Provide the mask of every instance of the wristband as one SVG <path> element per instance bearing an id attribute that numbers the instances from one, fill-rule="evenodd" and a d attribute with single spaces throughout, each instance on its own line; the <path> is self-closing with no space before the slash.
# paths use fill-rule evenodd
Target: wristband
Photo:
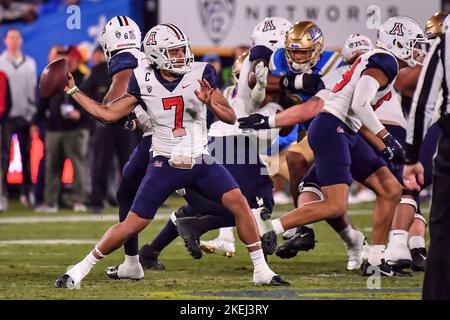
<path id="1" fill-rule="evenodd" d="M 69 96 L 71 96 L 77 92 L 81 90 L 75 85 L 76 86 L 74 86 L 65 93 Z"/>

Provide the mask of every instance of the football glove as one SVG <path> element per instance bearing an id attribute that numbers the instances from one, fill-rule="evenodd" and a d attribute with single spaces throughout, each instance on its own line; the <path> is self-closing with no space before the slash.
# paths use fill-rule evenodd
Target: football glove
<path id="1" fill-rule="evenodd" d="M 382 138 L 382 140 L 385 144 L 385 148 L 382 150 L 382 154 L 385 159 L 393 163 L 400 164 L 404 162 L 404 154 L 403 149 L 399 142 L 389 133 Z"/>
<path id="2" fill-rule="evenodd" d="M 254 113 L 256 114 L 252 114 L 247 117 L 238 118 L 239 126 L 240 129 L 250 129 L 259 130 L 270 129 L 271 127 L 269 124 L 269 117 L 260 114 Z"/>

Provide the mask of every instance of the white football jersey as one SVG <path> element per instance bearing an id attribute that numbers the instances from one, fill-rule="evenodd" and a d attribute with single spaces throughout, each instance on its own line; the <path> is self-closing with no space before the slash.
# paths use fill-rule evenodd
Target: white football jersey
<path id="1" fill-rule="evenodd" d="M 194 91 L 200 88 L 198 80 L 202 79 L 208 63 L 194 62 L 192 66 L 192 70 L 177 80 L 172 82 L 165 81 L 158 72 L 147 66 L 136 68 L 130 82 L 128 91 L 144 103 L 151 120 L 153 131 L 152 149 L 154 156 L 159 155 L 169 157 L 173 155 L 197 157 L 202 154 L 208 154 L 206 120 L 207 106 L 196 97 Z"/>
<path id="2" fill-rule="evenodd" d="M 374 111 L 382 123 L 386 121 L 397 123 L 397 124 L 406 129 L 407 127 L 407 123 L 402 110 L 401 101 L 399 95 L 393 87 L 391 93 L 379 107 Z"/>
<path id="3" fill-rule="evenodd" d="M 400 97 L 393 87 L 392 90 L 392 96 L 384 101 L 375 111 L 376 114 L 382 123 L 385 121 L 394 122 L 406 129 L 406 120 L 403 114 Z M 351 65 L 346 65 L 330 71 L 327 75 L 322 77 L 322 81 L 324 82 L 325 90 L 329 90 L 330 94 L 336 84 L 341 80 L 344 75 L 351 67 Z"/>
<path id="4" fill-rule="evenodd" d="M 376 68 L 380 69 L 388 76 L 389 82 L 385 87 L 380 88 L 371 102 L 373 109 L 376 110 L 382 106 L 387 101 L 391 100 L 393 95 L 392 92 L 394 82 L 398 73 L 398 64 L 396 59 L 390 52 L 380 49 L 375 49 L 362 55 L 357 59 L 339 82 L 334 87 L 331 94 L 325 103 L 324 109 L 338 118 L 343 122 L 351 129 L 355 132 L 359 131 L 362 124 L 361 120 L 357 117 L 351 107 L 354 90 L 359 79 L 364 71 L 369 68 Z"/>

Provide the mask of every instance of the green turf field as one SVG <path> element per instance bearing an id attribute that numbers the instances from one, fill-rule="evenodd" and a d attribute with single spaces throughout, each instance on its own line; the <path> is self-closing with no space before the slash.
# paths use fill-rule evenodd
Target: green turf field
<path id="1" fill-rule="evenodd" d="M 9 212 L 0 214 L 0 299 L 419 299 L 423 273 L 415 273 L 410 278 L 381 278 L 380 289 L 368 289 L 367 280 L 357 272 L 345 271 L 346 260 L 345 249 L 339 238 L 326 223 L 318 223 L 315 228 L 317 244 L 315 250 L 300 254 L 294 259 L 284 260 L 272 255 L 269 261 L 272 268 L 291 282 L 292 286 L 279 288 L 255 287 L 251 281 L 252 265 L 244 247 L 238 241 L 236 257 L 230 258 L 206 253 L 201 260 L 192 260 L 179 238 L 162 253 L 161 260 L 166 266 L 165 271 L 146 271 L 144 279 L 138 282 L 109 280 L 104 274 L 105 267 L 122 262 L 123 251 L 119 250 L 99 263 L 83 281 L 80 289 L 70 290 L 54 289 L 54 283 L 58 276 L 64 273 L 67 267 L 76 263 L 87 254 L 95 242 L 114 222 L 117 209 L 107 209 L 99 215 L 81 214 L 66 210 L 56 214 L 39 214 L 24 210 L 18 203 L 12 203 Z M 159 217 L 141 234 L 140 243 L 150 241 L 164 225 L 170 212 L 183 202 L 179 197 L 172 197 L 158 213 Z M 371 205 L 360 205 L 350 208 L 353 222 L 370 240 L 371 218 Z M 290 210 L 290 206 L 277 207 L 274 216 L 278 216 Z M 218 232 L 210 232 L 203 239 L 213 239 Z M 67 244 L 61 244 L 53 240 L 72 240 Z"/>

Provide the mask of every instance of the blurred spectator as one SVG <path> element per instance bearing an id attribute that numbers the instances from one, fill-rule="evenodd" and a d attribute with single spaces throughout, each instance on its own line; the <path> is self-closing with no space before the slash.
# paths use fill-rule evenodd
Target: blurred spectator
<path id="1" fill-rule="evenodd" d="M 29 3 L 25 3 L 17 1 L 7 0 L 0 0 L 0 25 L 9 23 L 22 22 L 27 23 L 32 22 L 36 20 L 38 15 L 38 8 L 36 5 Z"/>
<path id="2" fill-rule="evenodd" d="M 34 59 L 22 53 L 22 35 L 20 31 L 12 28 L 7 31 L 5 39 L 6 51 L 0 55 L 0 70 L 7 74 L 11 91 L 11 97 L 12 101 L 11 110 L 2 127 L 1 132 L 2 145 L 1 154 L 2 177 L 4 186 L 6 186 L 6 179 L 10 161 L 10 148 L 12 135 L 16 133 L 19 141 L 22 164 L 22 173 L 23 177 L 20 200 L 23 205 L 30 207 L 34 205 L 34 196 L 31 191 L 30 154 L 31 142 L 29 133 L 32 117 L 36 112 L 35 99 L 37 79 L 36 70 L 36 63 Z M 7 198 L 7 188 L 5 187 L 2 194 Z"/>
<path id="3" fill-rule="evenodd" d="M 93 161 L 91 173 L 92 180 L 91 211 L 96 214 L 104 208 L 104 202 L 107 198 L 108 184 L 108 177 L 114 172 L 113 167 L 114 156 L 117 156 L 119 165 L 120 172 L 115 171 L 119 176 L 137 142 L 137 136 L 135 132 L 128 131 L 116 124 L 109 124 L 103 125 L 97 122 L 92 139 L 92 149 Z M 102 101 L 108 90 L 111 83 L 107 63 L 101 47 L 97 47 L 94 51 L 92 57 L 92 63 L 94 66 L 91 75 L 83 86 L 83 90 L 87 95 L 100 102 Z"/>
<path id="4" fill-rule="evenodd" d="M 234 53 L 234 59 L 235 61 L 238 57 L 247 52 L 250 50 L 250 47 L 246 45 L 241 45 L 237 47 L 236 46 Z"/>
<path id="5" fill-rule="evenodd" d="M 46 130 L 45 145 L 45 155 L 46 161 L 44 203 L 36 208 L 36 212 L 55 212 L 59 210 L 59 205 L 58 200 L 61 188 L 61 179 L 64 162 L 67 156 L 72 162 L 74 172 L 73 179 L 73 210 L 77 212 L 83 212 L 87 211 L 85 204 L 86 196 L 85 197 L 86 158 L 89 135 L 90 119 L 83 109 L 72 99 L 62 92 L 49 99 L 41 99 L 38 112 L 34 118 L 32 131 L 40 130 L 36 125 L 43 119 L 45 119 Z M 86 75 L 82 73 L 79 69 L 81 62 L 81 56 L 75 47 L 70 47 L 65 50 L 59 52 L 57 48 L 52 48 L 56 54 L 54 57 L 63 56 L 68 60 L 69 70 L 73 75 L 76 82 L 82 85 Z M 52 51 L 49 57 L 52 58 Z"/>
<path id="6" fill-rule="evenodd" d="M 1 127 L 4 119 L 8 116 L 11 106 L 11 96 L 8 79 L 5 73 L 0 71 L 0 133 L 1 131 Z M 0 179 L 0 212 L 6 211 L 7 207 L 7 202 L 3 195 L 3 179 Z M 1 165 L 0 167 L 0 177 L 3 177 Z M 1 138 L 0 140 L 0 151 L 1 149 Z"/>

